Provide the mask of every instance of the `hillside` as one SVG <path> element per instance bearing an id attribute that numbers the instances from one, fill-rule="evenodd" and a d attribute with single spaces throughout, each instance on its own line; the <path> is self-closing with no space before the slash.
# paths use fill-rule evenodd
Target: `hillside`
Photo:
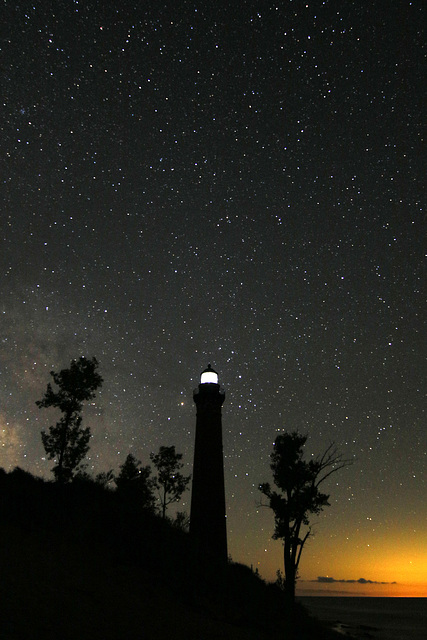
<path id="1" fill-rule="evenodd" d="M 232 563 L 222 569 L 207 559 L 198 557 L 187 534 L 155 516 L 138 510 L 137 506 L 119 498 L 118 494 L 89 482 L 76 483 L 62 488 L 35 478 L 17 469 L 8 475 L 0 469 L 0 637 L 5 640 L 116 640 L 129 638 L 191 640 L 217 639 L 244 640 L 324 638 L 332 637 L 300 610 L 287 610 L 281 592 L 274 586 L 265 584 L 246 567 Z"/>

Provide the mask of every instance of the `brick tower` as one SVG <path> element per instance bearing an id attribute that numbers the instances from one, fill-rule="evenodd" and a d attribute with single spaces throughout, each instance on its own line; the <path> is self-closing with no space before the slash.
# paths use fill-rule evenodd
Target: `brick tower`
<path id="1" fill-rule="evenodd" d="M 220 387 L 218 380 L 218 374 L 209 366 L 202 372 L 198 388 L 194 390 L 193 396 L 197 409 L 192 488 L 190 524 L 190 534 L 198 544 L 199 550 L 215 556 L 220 560 L 227 561 L 227 541 L 224 472 L 223 458 L 222 425 L 221 409 L 225 399 L 225 393 Z"/>

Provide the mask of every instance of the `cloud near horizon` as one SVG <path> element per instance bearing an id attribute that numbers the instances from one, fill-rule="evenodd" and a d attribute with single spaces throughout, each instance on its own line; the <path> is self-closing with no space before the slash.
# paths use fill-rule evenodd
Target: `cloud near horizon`
<path id="1" fill-rule="evenodd" d="M 319 576 L 316 580 L 312 580 L 312 582 L 325 583 L 347 583 L 356 584 L 354 583 L 363 584 L 397 584 L 396 580 L 392 582 L 387 582 L 375 581 L 363 578 L 355 579 L 336 579 L 332 577 L 326 576 Z"/>

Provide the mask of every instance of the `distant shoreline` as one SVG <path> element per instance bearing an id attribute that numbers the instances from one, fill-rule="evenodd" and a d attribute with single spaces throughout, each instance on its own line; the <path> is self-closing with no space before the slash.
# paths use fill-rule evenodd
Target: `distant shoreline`
<path id="1" fill-rule="evenodd" d="M 355 589 L 350 586 L 348 588 L 332 587 L 325 587 L 321 588 L 317 587 L 301 589 L 297 590 L 297 597 L 345 597 L 368 598 L 427 598 L 427 584 L 422 584 L 411 585 L 397 584 L 394 589 L 389 585 L 384 585 L 383 589 L 379 584 L 375 589 L 369 590 L 363 588 Z"/>

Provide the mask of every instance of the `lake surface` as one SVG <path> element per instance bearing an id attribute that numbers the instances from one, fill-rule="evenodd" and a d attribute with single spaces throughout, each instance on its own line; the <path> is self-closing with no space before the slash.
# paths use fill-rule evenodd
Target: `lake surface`
<path id="1" fill-rule="evenodd" d="M 310 597 L 306 596 L 297 598 L 314 616 L 321 620 L 334 623 L 335 628 L 342 631 L 344 638 L 346 633 L 359 637 L 371 638 L 375 640 L 427 640 L 427 598 L 393 598 L 371 597 Z"/>

